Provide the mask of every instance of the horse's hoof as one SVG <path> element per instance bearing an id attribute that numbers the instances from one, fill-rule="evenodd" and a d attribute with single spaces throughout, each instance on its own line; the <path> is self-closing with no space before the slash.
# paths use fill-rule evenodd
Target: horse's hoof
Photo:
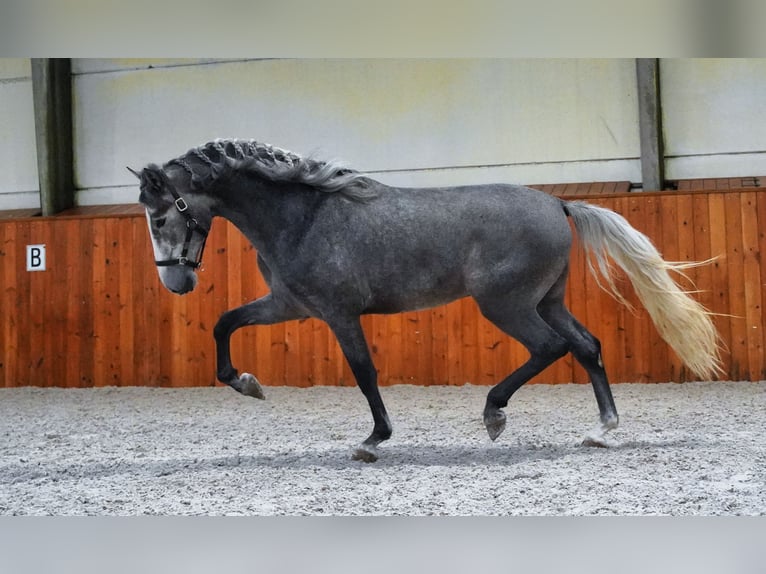
<path id="1" fill-rule="evenodd" d="M 588 436 L 583 439 L 581 446 L 587 447 L 604 448 L 608 448 L 609 446 L 607 442 L 602 438 Z"/>
<path id="2" fill-rule="evenodd" d="M 265 399 L 265 395 L 261 386 L 257 379 L 252 374 L 244 373 L 240 376 L 241 392 L 244 395 L 250 396 L 261 400 Z"/>
<path id="3" fill-rule="evenodd" d="M 608 448 L 609 446 L 608 442 L 606 441 L 605 434 L 603 430 L 596 429 L 586 435 L 581 444 L 581 446 L 587 447 L 604 448 Z"/>
<path id="4" fill-rule="evenodd" d="M 361 445 L 352 453 L 352 459 L 357 460 L 368 463 L 374 462 L 378 460 L 378 456 L 377 449 L 374 447 L 365 445 Z"/>
<path id="5" fill-rule="evenodd" d="M 504 412 L 498 409 L 489 412 L 485 412 L 484 417 L 484 423 L 491 440 L 495 441 L 505 429 L 506 425 L 506 416 Z"/>

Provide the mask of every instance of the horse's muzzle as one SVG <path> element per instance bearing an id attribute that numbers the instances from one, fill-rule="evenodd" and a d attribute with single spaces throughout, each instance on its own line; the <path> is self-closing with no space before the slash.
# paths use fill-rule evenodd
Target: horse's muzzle
<path id="1" fill-rule="evenodd" d="M 170 291 L 175 294 L 182 295 L 190 292 L 197 286 L 197 277 L 193 270 L 187 267 L 169 267 L 160 269 L 159 273 L 161 282 Z"/>

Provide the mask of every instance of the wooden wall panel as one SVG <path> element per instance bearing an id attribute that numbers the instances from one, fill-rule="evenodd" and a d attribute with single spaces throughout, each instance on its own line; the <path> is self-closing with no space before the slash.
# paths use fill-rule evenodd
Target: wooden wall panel
<path id="1" fill-rule="evenodd" d="M 0 385 L 9 387 L 26 385 L 76 387 L 115 385 L 195 386 L 216 384 L 213 327 L 221 313 L 264 294 L 269 290 L 257 270 L 255 251 L 235 228 L 222 220 L 214 223 L 196 291 L 180 298 L 162 288 L 154 266 L 144 217 L 140 213 L 94 216 L 80 215 L 0 220 Z M 765 378 L 763 305 L 766 270 L 759 255 L 766 246 L 766 194 L 756 188 L 722 190 L 589 196 L 588 200 L 622 213 L 632 224 L 652 238 L 667 259 L 717 259 L 711 265 L 690 271 L 687 287 L 697 286 L 699 299 L 710 308 L 725 346 L 723 379 L 758 380 Z M 484 319 L 473 301 L 463 300 L 438 308 L 398 315 L 363 317 L 363 323 L 382 384 L 495 384 L 528 358 L 525 350 Z M 619 283 L 636 310 L 632 312 L 603 292 L 589 272 L 581 250 L 573 247 L 567 301 L 574 315 L 602 340 L 604 361 L 612 382 L 684 381 L 694 379 L 660 338 L 628 284 Z M 232 337 L 233 362 L 242 371 L 254 372 L 266 385 L 355 385 L 354 380 L 331 333 L 322 322 L 307 319 L 269 327 L 246 327 Z M 584 371 L 569 355 L 533 379 L 536 383 L 588 382 Z M 38 273 L 25 271 L 25 245 L 46 243 L 49 269 Z"/>

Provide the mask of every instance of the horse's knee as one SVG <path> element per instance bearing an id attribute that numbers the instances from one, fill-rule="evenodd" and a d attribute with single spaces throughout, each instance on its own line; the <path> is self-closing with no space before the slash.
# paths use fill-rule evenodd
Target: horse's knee
<path id="1" fill-rule="evenodd" d="M 213 335 L 216 341 L 218 341 L 228 336 L 230 332 L 230 320 L 228 320 L 225 312 L 218 320 L 215 325 L 213 331 Z"/>

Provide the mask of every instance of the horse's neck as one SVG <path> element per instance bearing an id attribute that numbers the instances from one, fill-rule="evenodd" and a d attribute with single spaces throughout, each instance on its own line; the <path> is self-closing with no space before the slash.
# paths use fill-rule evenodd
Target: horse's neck
<path id="1" fill-rule="evenodd" d="M 293 240 L 305 232 L 304 228 L 312 218 L 312 214 L 317 208 L 322 199 L 321 195 L 315 192 L 298 190 L 297 186 L 274 185 L 269 187 L 255 190 L 249 187 L 242 189 L 230 188 L 220 196 L 216 211 L 221 216 L 233 223 L 249 240 L 259 253 L 265 254 L 278 248 L 282 244 Z"/>

